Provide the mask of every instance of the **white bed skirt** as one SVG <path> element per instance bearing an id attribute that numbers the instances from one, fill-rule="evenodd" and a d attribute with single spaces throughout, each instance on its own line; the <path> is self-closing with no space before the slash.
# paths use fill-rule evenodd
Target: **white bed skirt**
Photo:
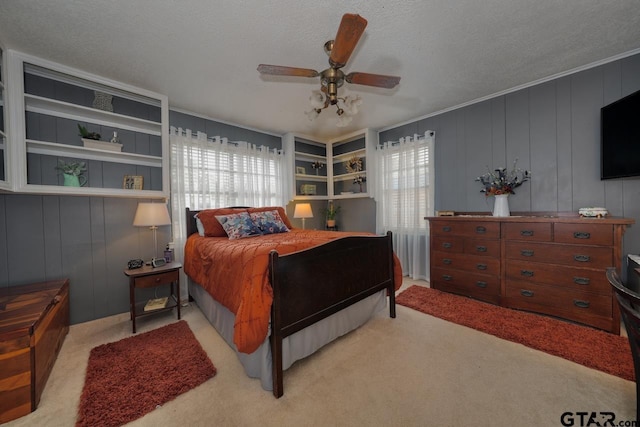
<path id="1" fill-rule="evenodd" d="M 328 343 L 366 323 L 376 313 L 387 306 L 387 290 L 382 290 L 288 337 L 283 339 L 283 370 L 288 369 L 294 362 L 310 355 Z M 216 301 L 201 286 L 189 280 L 189 292 L 205 316 L 218 332 L 236 353 L 247 375 L 252 378 L 260 378 L 263 389 L 268 390 L 273 390 L 272 375 L 272 362 L 269 335 L 258 349 L 250 354 L 240 353 L 233 342 L 235 315 Z"/>

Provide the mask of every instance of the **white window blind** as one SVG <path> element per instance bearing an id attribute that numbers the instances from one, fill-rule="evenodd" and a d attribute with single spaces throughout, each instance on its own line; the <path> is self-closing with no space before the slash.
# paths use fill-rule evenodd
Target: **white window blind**
<path id="1" fill-rule="evenodd" d="M 398 141 L 380 143 L 376 151 L 376 168 L 374 194 L 377 205 L 376 227 L 378 233 L 393 231 L 394 249 L 402 264 L 404 274 L 416 279 L 429 279 L 428 224 L 424 217 L 433 215 L 434 193 L 433 189 L 434 175 L 433 155 L 434 145 L 434 132 L 428 131 L 424 135 L 402 138 Z"/>

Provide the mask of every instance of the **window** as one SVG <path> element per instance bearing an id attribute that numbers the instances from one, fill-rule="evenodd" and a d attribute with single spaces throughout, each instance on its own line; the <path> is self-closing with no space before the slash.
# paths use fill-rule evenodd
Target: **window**
<path id="1" fill-rule="evenodd" d="M 416 279 L 429 279 L 428 245 L 428 224 L 424 218 L 433 214 L 434 193 L 433 188 L 434 177 L 433 154 L 434 136 L 430 130 L 425 135 L 403 138 L 396 142 L 381 143 L 376 151 L 376 184 L 373 192 L 377 203 L 376 227 L 379 234 L 390 230 L 393 234 L 394 249 L 402 264 L 404 274 Z"/>

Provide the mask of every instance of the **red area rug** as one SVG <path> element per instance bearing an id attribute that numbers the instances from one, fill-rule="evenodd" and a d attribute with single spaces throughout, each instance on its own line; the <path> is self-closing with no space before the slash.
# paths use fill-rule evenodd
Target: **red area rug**
<path id="1" fill-rule="evenodd" d="M 591 328 L 574 324 L 544 316 L 497 306 L 433 289 L 414 285 L 396 297 L 397 303 L 424 313 L 487 333 L 503 339 L 518 343 L 631 381 L 635 378 L 630 346 L 627 338 Z"/>
<path id="2" fill-rule="evenodd" d="M 120 426 L 138 418 L 204 382 L 216 374 L 216 369 L 184 320 L 183 320 L 154 330 L 91 349 L 84 387 L 81 397 L 76 426 Z"/>

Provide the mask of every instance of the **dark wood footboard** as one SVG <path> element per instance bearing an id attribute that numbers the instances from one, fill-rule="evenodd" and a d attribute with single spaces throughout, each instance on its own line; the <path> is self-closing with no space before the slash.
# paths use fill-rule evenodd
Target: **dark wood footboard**
<path id="1" fill-rule="evenodd" d="M 389 296 L 390 317 L 396 317 L 392 236 L 390 232 L 383 236 L 352 236 L 344 237 L 305 250 L 279 256 L 276 250 L 270 253 L 269 266 L 270 283 L 273 289 L 273 300 L 271 312 L 271 334 L 270 338 L 273 370 L 273 395 L 279 398 L 283 395 L 282 343 L 284 338 L 378 292 L 386 289 Z M 187 235 L 197 232 L 194 214 L 200 211 L 192 211 L 186 208 Z"/>
<path id="2" fill-rule="evenodd" d="M 393 265 L 392 236 L 390 232 L 385 236 L 345 237 L 306 250 L 280 256 L 275 250 L 270 253 L 270 278 L 274 296 L 272 307 L 271 323 L 272 327 L 271 346 L 273 369 L 273 394 L 277 397 L 283 396 L 282 339 L 351 305 L 386 288 L 389 294 L 390 316 L 395 319 L 395 295 Z"/>

